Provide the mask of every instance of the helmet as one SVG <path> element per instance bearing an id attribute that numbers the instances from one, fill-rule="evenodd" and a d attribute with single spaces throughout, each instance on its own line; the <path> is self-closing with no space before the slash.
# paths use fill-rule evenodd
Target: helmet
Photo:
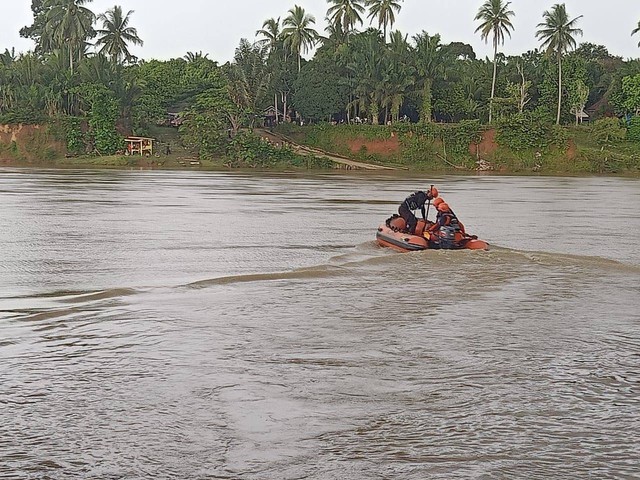
<path id="1" fill-rule="evenodd" d="M 437 208 L 440 204 L 444 203 L 444 200 L 441 198 L 437 198 L 433 201 L 433 205 Z"/>
<path id="2" fill-rule="evenodd" d="M 436 207 L 439 212 L 449 212 L 450 210 L 450 209 L 447 203 L 443 201 L 444 202 L 440 202 Z"/>
<path id="3" fill-rule="evenodd" d="M 432 186 L 431 186 L 429 190 L 427 190 L 427 195 L 430 196 L 431 199 L 434 199 L 438 197 L 439 193 L 436 187 Z"/>

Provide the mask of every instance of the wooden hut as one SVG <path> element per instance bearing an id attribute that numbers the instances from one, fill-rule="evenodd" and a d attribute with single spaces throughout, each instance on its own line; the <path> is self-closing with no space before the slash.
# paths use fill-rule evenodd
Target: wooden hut
<path id="1" fill-rule="evenodd" d="M 153 143 L 154 139 L 146 137 L 132 137 L 134 136 L 125 138 L 127 145 L 126 155 L 134 155 L 149 156 L 153 155 Z"/>
<path id="2" fill-rule="evenodd" d="M 283 113 L 276 109 L 272 105 L 263 111 L 263 123 L 265 127 L 273 127 L 282 122 L 284 118 Z"/>

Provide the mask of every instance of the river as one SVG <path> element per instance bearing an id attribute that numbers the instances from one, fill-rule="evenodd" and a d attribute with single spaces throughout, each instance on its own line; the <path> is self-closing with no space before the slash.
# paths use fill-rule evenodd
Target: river
<path id="1" fill-rule="evenodd" d="M 640 180 L 624 178 L 445 176 L 429 178 L 374 174 L 277 174 L 177 171 L 34 170 L 5 168 L 0 169 L 0 478 L 7 479 L 447 479 L 640 478 Z M 376 226 L 393 213 L 409 192 L 435 184 L 470 232 L 491 243 L 490 251 L 430 251 L 401 254 L 376 246 Z"/>

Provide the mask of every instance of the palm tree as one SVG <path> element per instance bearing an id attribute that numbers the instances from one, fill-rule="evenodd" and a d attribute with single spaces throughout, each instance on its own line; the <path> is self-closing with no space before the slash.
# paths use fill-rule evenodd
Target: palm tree
<path id="1" fill-rule="evenodd" d="M 195 52 L 188 51 L 184 56 L 184 60 L 188 63 L 194 63 L 199 61 L 208 59 L 208 54 L 209 53 L 205 54 L 201 51 Z"/>
<path id="2" fill-rule="evenodd" d="M 566 11 L 565 4 L 555 4 L 550 11 L 545 11 L 543 15 L 544 21 L 537 26 L 538 28 L 536 35 L 542 42 L 542 47 L 547 49 L 548 54 L 552 52 L 556 54 L 558 63 L 558 96 L 557 117 L 556 124 L 560 123 L 562 91 L 562 55 L 571 48 L 575 48 L 576 44 L 575 35 L 582 35 L 583 31 L 575 26 L 582 15 L 570 20 L 569 19 Z"/>
<path id="3" fill-rule="evenodd" d="M 504 45 L 505 33 L 511 36 L 511 32 L 514 28 L 511 22 L 510 17 L 514 16 L 514 12 L 508 9 L 511 2 L 505 2 L 502 0 L 486 0 L 479 10 L 474 19 L 483 22 L 476 28 L 475 32 L 481 31 L 481 37 L 487 43 L 491 33 L 493 37 L 494 56 L 493 63 L 493 75 L 490 102 L 489 115 L 489 124 L 492 120 L 493 102 L 495 93 L 495 89 L 497 73 L 497 63 L 498 45 Z"/>
<path id="4" fill-rule="evenodd" d="M 322 43 L 323 46 L 328 47 L 330 51 L 336 52 L 339 47 L 347 43 L 348 38 L 344 31 L 343 31 L 341 23 L 334 24 L 328 23 L 325 29 L 327 36 L 320 35 L 318 40 Z"/>
<path id="5" fill-rule="evenodd" d="M 12 64 L 12 63 L 16 61 L 17 57 L 15 53 L 15 48 L 12 48 L 10 52 L 8 49 L 5 49 L 5 52 L 0 54 L 0 65 L 8 66 Z"/>
<path id="6" fill-rule="evenodd" d="M 631 33 L 631 35 L 633 35 L 639 32 L 640 32 L 640 21 L 638 21 L 638 25 Z M 638 47 L 640 47 L 640 41 L 638 44 Z"/>
<path id="7" fill-rule="evenodd" d="M 138 36 L 136 28 L 128 27 L 133 10 L 124 15 L 121 6 L 113 6 L 113 8 L 98 16 L 98 20 L 102 21 L 103 29 L 96 32 L 100 35 L 95 45 L 102 45 L 100 52 L 108 54 L 116 63 L 120 63 L 121 59 L 127 62 L 131 62 L 134 58 L 128 50 L 128 43 L 142 46 L 143 42 Z"/>
<path id="8" fill-rule="evenodd" d="M 315 22 L 315 16 L 306 13 L 303 7 L 296 5 L 288 11 L 289 15 L 282 21 L 285 27 L 282 31 L 285 46 L 297 55 L 298 59 L 298 72 L 301 68 L 301 52 L 305 53 L 314 46 L 318 37 L 318 33 L 311 27 Z"/>
<path id="9" fill-rule="evenodd" d="M 357 23 L 362 24 L 362 19 L 361 15 L 366 10 L 362 4 L 364 0 L 327 0 L 328 3 L 333 5 L 327 10 L 327 20 L 333 24 L 340 24 L 344 32 L 348 34 L 352 31 Z"/>
<path id="10" fill-rule="evenodd" d="M 431 35 L 424 31 L 412 37 L 416 47 L 412 51 L 414 64 L 417 74 L 417 78 L 416 85 L 420 91 L 421 99 L 421 105 L 419 109 L 420 119 L 420 123 L 429 123 L 432 119 L 432 107 L 433 103 L 432 94 L 432 89 L 435 79 L 446 77 L 447 64 L 450 60 L 451 54 L 441 45 L 441 38 L 439 34 Z"/>
<path id="11" fill-rule="evenodd" d="M 383 105 L 390 110 L 391 118 L 392 122 L 397 122 L 399 119 L 400 110 L 405 101 L 406 96 L 408 95 L 415 82 L 415 70 L 409 58 L 410 54 L 410 46 L 407 40 L 407 35 L 403 35 L 400 31 L 390 32 L 388 48 L 386 55 L 385 70 L 383 75 L 384 83 L 384 92 Z M 385 120 L 389 118 L 385 113 Z"/>
<path id="12" fill-rule="evenodd" d="M 83 5 L 93 0 L 46 0 L 44 6 L 47 10 L 42 42 L 50 44 L 62 49 L 67 48 L 69 55 L 69 64 L 72 74 L 74 69 L 74 58 L 80 59 L 85 51 L 87 40 L 95 34 L 92 27 L 95 16 L 93 12 Z"/>
<path id="13" fill-rule="evenodd" d="M 377 18 L 379 28 L 383 26 L 383 37 L 386 42 L 387 25 L 392 28 L 395 21 L 395 16 L 394 12 L 399 13 L 401 9 L 400 3 L 404 0 L 365 0 L 366 4 L 369 8 L 369 14 L 368 16 L 373 23 L 374 18 Z"/>
<path id="14" fill-rule="evenodd" d="M 263 38 L 257 41 L 258 44 L 268 46 L 270 53 L 274 51 L 277 47 L 281 35 L 280 28 L 280 19 L 279 17 L 276 19 L 272 18 L 265 20 L 263 24 L 261 29 L 256 32 L 256 36 L 261 35 Z"/>
<path id="15" fill-rule="evenodd" d="M 378 30 L 370 29 L 355 37 L 351 45 L 351 61 L 347 66 L 354 81 L 354 87 L 347 111 L 353 110 L 354 116 L 362 116 L 366 113 L 373 124 L 378 124 L 380 107 L 384 99 L 384 80 L 385 56 L 386 52 L 384 43 Z"/>
<path id="16" fill-rule="evenodd" d="M 232 67 L 229 71 L 231 75 L 230 78 L 230 88 L 232 81 L 239 81 L 243 85 L 244 97 L 245 99 L 242 104 L 245 112 L 249 111 L 254 114 L 260 112 L 260 107 L 265 105 L 267 98 L 267 92 L 271 80 L 268 62 L 268 52 L 267 47 L 254 43 L 250 43 L 245 39 L 241 39 L 239 46 L 236 48 Z"/>

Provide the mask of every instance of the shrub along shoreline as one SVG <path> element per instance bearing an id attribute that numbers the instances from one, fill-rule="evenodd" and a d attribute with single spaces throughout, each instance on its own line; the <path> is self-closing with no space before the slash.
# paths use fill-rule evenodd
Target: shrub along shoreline
<path id="1" fill-rule="evenodd" d="M 46 126 L 0 126 L 0 165 L 58 168 L 133 168 L 166 169 L 197 168 L 218 170 L 241 169 L 280 170 L 326 170 L 340 167 L 325 158 L 297 154 L 289 143 L 313 147 L 363 162 L 394 167 L 414 172 L 524 174 L 557 175 L 623 175 L 640 176 L 640 125 L 623 125 L 618 119 L 606 118 L 587 125 L 566 127 L 550 124 L 530 114 L 511 115 L 488 126 L 476 121 L 464 121 L 453 124 L 426 123 L 422 124 L 398 123 L 391 125 L 361 125 L 321 124 L 301 127 L 294 124 L 281 124 L 273 132 L 288 141 L 276 144 L 246 130 L 228 141 L 223 155 L 202 158 L 182 146 L 175 145 L 167 156 L 161 150 L 152 157 L 79 155 L 67 154 L 76 136 L 67 133 L 76 131 L 53 123 Z"/>

